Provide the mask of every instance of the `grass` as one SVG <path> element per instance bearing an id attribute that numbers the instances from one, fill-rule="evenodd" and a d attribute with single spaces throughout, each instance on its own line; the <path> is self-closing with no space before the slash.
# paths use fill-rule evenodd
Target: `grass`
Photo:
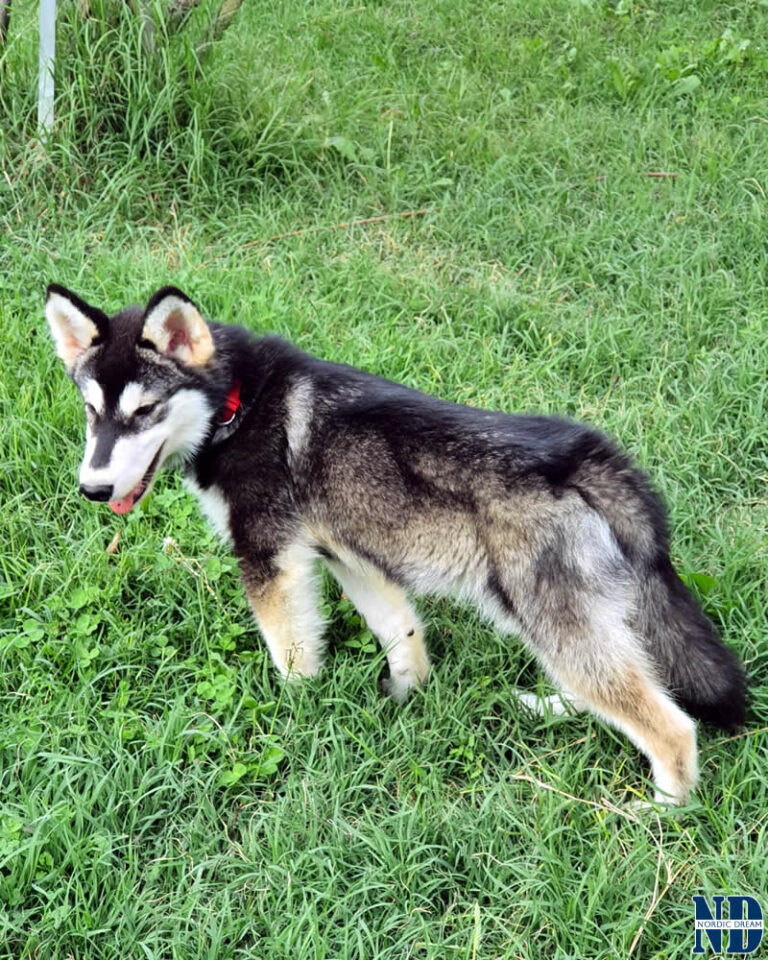
<path id="1" fill-rule="evenodd" d="M 4 369 L 0 384 L 0 958 L 540 958 L 687 958 L 693 945 L 692 894 L 748 893 L 765 901 L 768 638 L 766 624 L 768 297 L 765 5 L 669 2 L 654 9 L 623 3 L 396 2 L 369 6 L 286 2 L 243 6 L 238 23 L 197 73 L 190 50 L 211 12 L 203 3 L 189 29 L 147 63 L 130 14 L 113 12 L 109 27 L 60 21 L 57 132 L 45 149 L 34 141 L 35 7 L 14 5 L 10 43 L 0 62 L 0 314 Z M 145 510 L 120 519 L 80 499 L 75 486 L 82 431 L 80 404 L 52 351 L 42 318 L 43 286 L 52 279 L 113 310 L 171 281 L 187 290 L 212 317 L 279 332 L 318 355 L 352 363 L 451 399 L 506 410 L 533 409 L 579 416 L 610 432 L 648 468 L 670 504 L 676 562 L 745 663 L 752 682 L 752 718 L 737 738 L 701 730 L 701 785 L 694 802 L 680 814 L 631 812 L 626 803 L 646 792 L 645 764 L 624 738 L 587 717 L 534 719 L 513 701 L 514 687 L 545 685 L 522 650 L 449 602 L 423 602 L 436 669 L 428 688 L 401 710 L 378 695 L 383 658 L 352 608 L 328 585 L 330 664 L 317 681 L 285 688 L 271 669 L 240 589 L 234 562 L 209 532 L 176 478 L 161 478 Z M 337 223 L 424 208 L 425 215 L 330 231 Z"/>

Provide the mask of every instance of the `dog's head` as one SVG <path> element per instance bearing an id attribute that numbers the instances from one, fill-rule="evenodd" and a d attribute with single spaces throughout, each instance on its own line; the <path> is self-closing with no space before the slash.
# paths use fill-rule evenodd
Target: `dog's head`
<path id="1" fill-rule="evenodd" d="M 109 316 L 59 285 L 50 285 L 47 292 L 46 315 L 58 353 L 83 396 L 87 423 L 85 453 L 80 470 L 80 490 L 88 499 L 108 502 L 112 510 L 122 515 L 132 509 L 148 491 L 157 470 L 171 454 L 189 455 L 197 449 L 209 432 L 215 406 L 206 387 L 206 371 L 213 365 L 215 351 L 212 332 L 193 303 L 179 290 L 167 286 L 154 295 L 145 308 L 131 307 Z"/>

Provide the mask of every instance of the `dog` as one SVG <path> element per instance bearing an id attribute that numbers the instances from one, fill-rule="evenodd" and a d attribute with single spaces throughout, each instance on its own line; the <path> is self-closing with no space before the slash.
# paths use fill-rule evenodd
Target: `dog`
<path id="1" fill-rule="evenodd" d="M 257 337 L 242 328 L 206 322 L 195 304 L 179 289 L 164 286 L 143 308 L 133 306 L 109 316 L 58 284 L 48 287 L 45 313 L 59 355 L 84 399 L 87 426 L 79 489 L 88 500 L 106 502 L 116 514 L 126 514 L 145 497 L 159 468 L 175 459 L 216 531 L 234 546 L 246 594 L 275 665 L 285 677 L 310 677 L 322 667 L 324 625 L 318 610 L 317 562 L 322 559 L 379 640 L 388 658 L 387 692 L 401 702 L 431 671 L 422 625 L 409 594 L 451 595 L 473 603 L 499 631 L 520 637 L 562 693 L 540 704 L 529 695 L 524 702 L 553 710 L 589 710 L 628 736 L 650 762 L 657 802 L 685 803 L 697 781 L 696 718 L 730 729 L 744 721 L 745 673 L 672 567 L 665 508 L 647 479 L 609 439 L 587 425 L 559 418 L 486 411 L 444 401 L 345 365 L 317 360 L 277 337 Z"/>

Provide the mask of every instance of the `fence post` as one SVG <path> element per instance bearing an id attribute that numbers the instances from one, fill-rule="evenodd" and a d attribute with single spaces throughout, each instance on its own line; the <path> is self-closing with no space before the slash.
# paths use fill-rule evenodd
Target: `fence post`
<path id="1" fill-rule="evenodd" d="M 54 75 L 55 53 L 56 0 L 40 0 L 39 57 L 38 110 L 38 127 L 41 136 L 44 140 L 53 128 L 54 112 Z"/>

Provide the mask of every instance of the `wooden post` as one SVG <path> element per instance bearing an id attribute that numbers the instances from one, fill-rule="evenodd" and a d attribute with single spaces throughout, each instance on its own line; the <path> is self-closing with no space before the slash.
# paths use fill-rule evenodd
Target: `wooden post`
<path id="1" fill-rule="evenodd" d="M 42 139 L 46 139 L 53 127 L 54 113 L 54 75 L 55 51 L 56 0 L 40 0 L 39 57 L 38 112 L 38 128 Z"/>

